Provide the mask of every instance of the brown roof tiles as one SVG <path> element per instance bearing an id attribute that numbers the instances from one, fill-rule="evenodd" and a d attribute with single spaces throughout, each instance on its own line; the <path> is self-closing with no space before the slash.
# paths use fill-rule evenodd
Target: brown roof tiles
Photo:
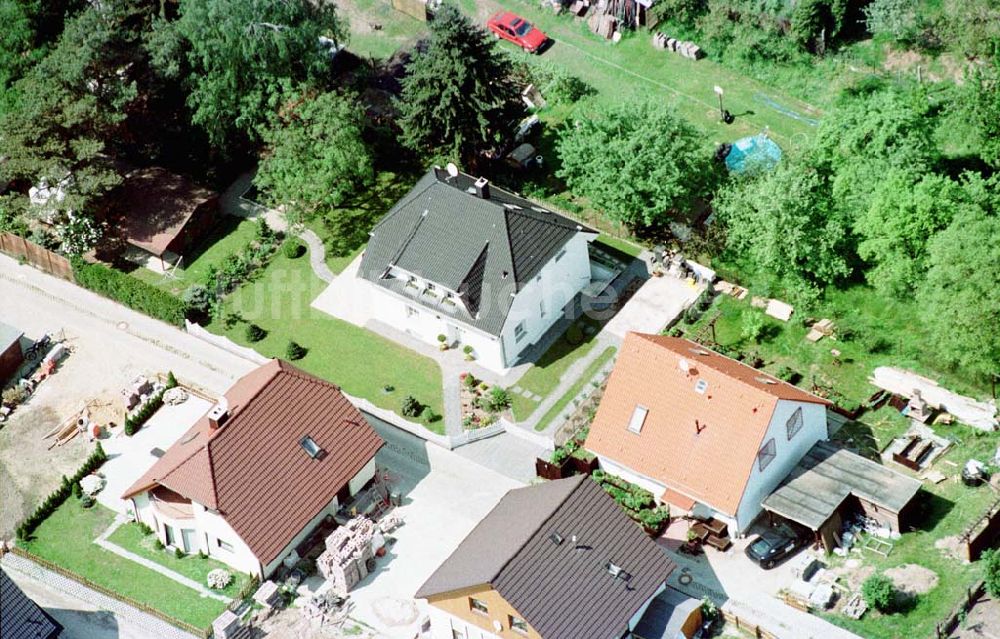
<path id="1" fill-rule="evenodd" d="M 228 417 L 221 427 L 213 429 L 205 415 L 123 495 L 125 499 L 159 484 L 211 509 L 219 511 L 264 565 L 272 561 L 299 531 L 372 459 L 384 442 L 336 386 L 308 374 L 281 360 L 274 360 L 240 379 L 226 394 Z M 312 459 L 298 443 L 307 434 L 327 453 L 319 459 Z"/>

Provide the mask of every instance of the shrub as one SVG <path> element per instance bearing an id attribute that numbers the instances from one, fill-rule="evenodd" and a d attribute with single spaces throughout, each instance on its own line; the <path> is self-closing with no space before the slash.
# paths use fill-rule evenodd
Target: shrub
<path id="1" fill-rule="evenodd" d="M 79 499 L 82 497 L 82 488 L 80 482 L 75 482 L 72 486 L 72 492 L 73 496 Z"/>
<path id="2" fill-rule="evenodd" d="M 11 407 L 15 407 L 21 403 L 27 398 L 28 394 L 21 386 L 14 386 L 4 390 L 0 396 L 0 399 L 2 399 L 2 403 Z"/>
<path id="3" fill-rule="evenodd" d="M 83 508 L 90 508 L 94 506 L 95 502 L 94 497 L 88 494 L 83 494 L 80 501 Z"/>
<path id="4" fill-rule="evenodd" d="M 571 346 L 576 346 L 582 343 L 584 339 L 584 334 L 580 324 L 574 323 L 567 328 L 564 338 Z"/>
<path id="5" fill-rule="evenodd" d="M 468 430 L 473 428 L 475 424 L 474 419 L 472 415 L 466 415 L 462 420 L 462 425 L 463 429 Z"/>
<path id="6" fill-rule="evenodd" d="M 765 322 L 763 313 L 758 310 L 753 308 L 749 308 L 742 313 L 741 322 L 741 338 L 755 343 L 759 343 L 764 334 Z"/>
<path id="7" fill-rule="evenodd" d="M 161 551 L 165 549 L 165 547 L 161 540 L 157 538 L 154 542 L 154 548 Z"/>
<path id="8" fill-rule="evenodd" d="M 788 366 L 781 366 L 776 370 L 775 376 L 783 381 L 794 384 L 800 377 L 800 375 Z"/>
<path id="9" fill-rule="evenodd" d="M 268 225 L 264 216 L 257 217 L 256 237 L 259 242 L 272 242 L 276 239 L 277 235 L 273 229 Z"/>
<path id="10" fill-rule="evenodd" d="M 437 337 L 437 341 L 442 345 L 446 343 L 447 339 L 446 335 L 440 333 Z"/>
<path id="11" fill-rule="evenodd" d="M 684 315 L 684 319 L 687 323 L 692 324 L 696 322 L 700 318 L 702 314 L 701 310 L 698 309 L 696 305 L 692 305 L 685 310 Z"/>
<path id="12" fill-rule="evenodd" d="M 511 404 L 511 399 L 507 390 L 498 386 L 493 386 L 480 400 L 481 407 L 491 413 L 496 413 L 508 408 Z"/>
<path id="13" fill-rule="evenodd" d="M 467 355 L 471 355 L 473 352 L 473 348 L 472 346 L 467 344 L 463 348 L 463 353 Z"/>
<path id="14" fill-rule="evenodd" d="M 205 314 L 209 313 L 214 299 L 213 295 L 206 286 L 196 284 L 187 288 L 182 294 L 182 300 L 187 304 L 189 308 Z"/>
<path id="15" fill-rule="evenodd" d="M 133 415 L 126 417 L 124 424 L 124 428 L 126 436 L 133 436 L 142 426 L 163 404 L 163 397 L 164 391 L 162 390 L 148 399 Z"/>
<path id="16" fill-rule="evenodd" d="M 282 249 L 285 256 L 290 259 L 297 259 L 306 253 L 306 247 L 303 243 L 296 239 L 288 239 L 283 245 Z"/>
<path id="17" fill-rule="evenodd" d="M 168 389 L 174 388 L 178 386 L 178 382 L 175 376 L 172 371 L 168 371 L 166 379 L 165 386 Z"/>
<path id="18" fill-rule="evenodd" d="M 984 584 L 988 594 L 993 598 L 1000 597 L 1000 552 L 996 549 L 987 549 L 982 556 L 983 574 Z"/>
<path id="19" fill-rule="evenodd" d="M 91 264 L 79 258 L 73 258 L 72 263 L 74 278 L 79 285 L 127 306 L 142 313 L 178 326 L 183 326 L 188 310 L 188 303 L 154 286 L 123 273 L 100 264 Z"/>
<path id="20" fill-rule="evenodd" d="M 294 341 L 289 341 L 289 342 L 286 348 L 286 355 L 287 359 L 292 361 L 301 359 L 307 354 L 307 349 L 300 345 Z"/>
<path id="21" fill-rule="evenodd" d="M 401 406 L 401 412 L 404 417 L 413 418 L 419 417 L 424 408 L 420 402 L 416 398 L 411 395 L 407 395 L 403 400 Z"/>
<path id="22" fill-rule="evenodd" d="M 137 525 L 141 533 L 146 536 L 153 534 L 153 529 L 144 522 L 137 522 Z"/>
<path id="23" fill-rule="evenodd" d="M 434 423 L 441 420 L 441 416 L 435 413 L 431 408 L 427 407 L 422 412 L 422 417 L 425 423 L 429 424 Z"/>
<path id="24" fill-rule="evenodd" d="M 479 380 L 474 377 L 471 373 L 464 373 L 462 378 L 462 382 L 468 390 L 472 390 L 476 388 L 479 384 Z"/>
<path id="25" fill-rule="evenodd" d="M 232 575 L 227 571 L 223 569 L 214 569 L 207 574 L 207 584 L 210 588 L 217 589 L 223 589 L 229 585 L 232 581 Z"/>
<path id="26" fill-rule="evenodd" d="M 246 339 L 250 342 L 259 342 L 267 336 L 267 331 L 258 325 L 253 323 L 247 325 L 245 333 Z"/>
<path id="27" fill-rule="evenodd" d="M 179 559 L 183 559 L 185 555 L 184 551 L 180 548 L 175 548 L 174 550 L 174 554 L 175 558 Z"/>
<path id="28" fill-rule="evenodd" d="M 874 574 L 866 579 L 862 585 L 862 595 L 866 603 L 871 607 L 881 612 L 885 612 L 891 609 L 895 593 L 895 587 L 891 579 L 882 574 Z"/>
<path id="29" fill-rule="evenodd" d="M 382 389 L 383 393 L 388 394 L 394 391 L 395 387 L 390 384 L 386 384 L 381 387 L 383 388 Z"/>
<path id="30" fill-rule="evenodd" d="M 647 528 L 659 531 L 670 519 L 669 508 L 665 506 L 639 510 L 637 516 L 638 520 Z"/>

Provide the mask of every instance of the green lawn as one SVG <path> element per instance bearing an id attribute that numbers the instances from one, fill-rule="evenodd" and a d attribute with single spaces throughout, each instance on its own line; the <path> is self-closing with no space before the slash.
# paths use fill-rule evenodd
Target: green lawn
<path id="1" fill-rule="evenodd" d="M 240 344 L 250 346 L 265 356 L 284 358 L 288 342 L 293 339 L 308 350 L 307 356 L 293 363 L 309 372 L 340 385 L 347 393 L 368 399 L 378 406 L 398 412 L 403 398 L 412 395 L 440 415 L 443 409 L 441 371 L 434 361 L 364 329 L 334 318 L 310 307 L 310 303 L 326 286 L 311 270 L 307 255 L 291 260 L 279 251 L 268 266 L 254 281 L 244 285 L 227 297 L 225 303 L 226 314 L 233 313 L 244 319 L 228 329 L 221 320 L 214 320 L 207 328 Z M 269 332 L 262 341 L 251 345 L 245 337 L 247 322 L 256 323 Z M 428 424 L 431 431 L 443 433 L 443 420 Z M 382 391 L 386 384 L 395 388 L 390 394 Z"/>
<path id="2" fill-rule="evenodd" d="M 725 295 L 720 296 L 711 307 L 693 326 L 681 325 L 692 336 L 718 311 L 722 313 L 716 323 L 715 339 L 723 346 L 737 346 L 746 351 L 757 351 L 765 361 L 767 370 L 774 372 L 786 365 L 803 377 L 798 384 L 809 389 L 813 383 L 835 390 L 848 399 L 862 403 L 877 390 L 868 380 L 874 368 L 885 365 L 910 369 L 936 380 L 951 390 L 985 399 L 989 390 L 975 386 L 958 372 L 941 369 L 928 348 L 925 331 L 914 319 L 917 310 L 913 302 L 884 298 L 868 287 L 856 286 L 844 291 L 831 289 L 817 311 L 809 314 L 813 318 L 830 318 L 841 331 L 850 330 L 854 333 L 849 340 L 824 338 L 814 344 L 804 339 L 809 329 L 802 323 L 806 316 L 797 311 L 788 323 L 765 317 L 765 336 L 759 344 L 749 344 L 741 337 L 743 313 L 750 308 L 749 297 L 741 301 Z M 833 357 L 832 348 L 841 351 L 840 357 Z M 711 331 L 703 334 L 710 339 Z"/>
<path id="3" fill-rule="evenodd" d="M 358 16 L 352 11 L 342 11 L 341 15 L 347 14 L 350 25 L 350 37 L 348 41 L 348 49 L 361 57 L 388 58 L 400 47 L 414 42 L 427 31 L 426 23 L 393 9 L 389 0 L 352 0 L 346 4 L 364 16 Z M 376 30 L 373 25 L 381 27 Z"/>
<path id="4" fill-rule="evenodd" d="M 599 372 L 613 357 L 617 349 L 615 347 L 609 346 L 588 365 L 584 372 L 570 388 L 543 416 L 535 427 L 535 431 L 544 431 L 557 418 L 573 399 L 577 397 Z"/>
<path id="5" fill-rule="evenodd" d="M 194 284 L 203 284 L 210 266 L 220 267 L 228 256 L 241 249 L 256 237 L 257 222 L 225 215 L 216 223 L 211 233 L 204 238 L 202 242 L 184 256 L 180 268 L 173 272 L 176 277 L 168 277 L 142 267 L 135 269 L 131 274 L 140 279 L 179 296 L 185 289 Z"/>
<path id="6" fill-rule="evenodd" d="M 589 352 L 595 344 L 596 332 L 600 327 L 597 321 L 584 317 L 577 320 L 534 364 L 515 384 L 534 393 L 543 398 L 549 395 L 558 385 L 564 373 L 571 365 Z M 517 393 L 511 393 L 512 401 L 511 410 L 516 421 L 525 421 L 538 408 L 538 403 Z M 583 330 L 586 325 L 591 327 L 596 331 L 588 334 Z"/>
<path id="7" fill-rule="evenodd" d="M 961 426 L 938 426 L 934 429 L 940 434 L 952 438 L 957 442 L 943 458 L 957 464 L 953 467 L 940 460 L 933 466 L 948 476 L 947 480 L 935 486 L 924 482 L 924 488 L 930 495 L 925 513 L 917 520 L 922 529 L 904 534 L 887 558 L 865 551 L 862 557 L 866 565 L 874 566 L 878 571 L 906 564 L 917 564 L 932 570 L 938 575 L 940 581 L 932 591 L 917 598 L 909 609 L 891 614 L 868 612 L 862 620 L 853 620 L 839 614 L 824 614 L 828 620 L 869 639 L 894 639 L 900 636 L 900 629 L 905 628 L 907 637 L 933 637 L 935 624 L 942 622 L 978 578 L 981 570 L 978 563 L 969 565 L 950 557 L 934 546 L 937 540 L 959 534 L 985 511 L 997 496 L 986 486 L 971 488 L 964 486 L 958 478 L 960 467 L 971 457 L 983 460 L 991 459 L 997 444 L 996 436 Z M 843 563 L 842 559 L 831 557 L 833 564 Z"/>
<path id="8" fill-rule="evenodd" d="M 30 541 L 20 543 L 24 549 L 108 589 L 156 609 L 169 616 L 197 627 L 207 627 L 227 607 L 224 602 L 201 596 L 198 592 L 129 560 L 114 554 L 92 543 L 114 521 L 114 513 L 98 504 L 88 510 L 81 507 L 79 500 L 71 498 L 38 527 Z"/>
<path id="9" fill-rule="evenodd" d="M 137 523 L 128 523 L 121 526 L 109 536 L 108 541 L 140 556 L 160 564 L 207 587 L 207 574 L 213 570 L 222 569 L 233 575 L 232 583 L 218 593 L 235 599 L 249 580 L 249 575 L 241 573 L 221 562 L 208 558 L 203 558 L 197 555 L 187 555 L 179 558 L 171 551 L 155 548 L 156 534 L 145 535 Z"/>

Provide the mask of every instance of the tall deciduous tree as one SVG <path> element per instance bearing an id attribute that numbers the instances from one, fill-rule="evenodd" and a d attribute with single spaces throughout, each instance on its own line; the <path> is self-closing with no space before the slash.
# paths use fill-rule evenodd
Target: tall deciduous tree
<path id="1" fill-rule="evenodd" d="M 918 294 L 923 320 L 930 330 L 935 356 L 948 363 L 981 378 L 1000 373 L 1000 291 L 1000 278 L 1000 218 L 977 208 L 961 212 L 947 228 L 932 239 L 928 249 L 929 270 Z"/>
<path id="2" fill-rule="evenodd" d="M 759 280 L 776 284 L 801 301 L 806 301 L 828 285 L 838 282 L 849 275 L 851 250 L 847 221 L 837 215 L 830 202 L 829 188 L 822 174 L 806 163 L 784 162 L 773 171 L 748 180 L 737 181 L 722 190 L 714 201 L 714 209 L 727 231 L 727 247 L 735 257 L 756 269 Z"/>
<path id="3" fill-rule="evenodd" d="M 224 151 L 231 151 L 234 145 L 244 139 L 255 140 L 273 109 L 273 102 L 287 82 L 305 82 L 317 86 L 325 86 L 334 48 L 345 37 L 333 2 L 315 2 L 308 0 L 182 0 L 179 19 L 174 23 L 158 23 L 154 42 L 164 45 L 166 55 L 157 56 L 161 71 L 169 76 L 187 72 L 194 123 L 204 128 L 213 144 Z M 177 56 L 184 53 L 188 69 L 177 63 Z"/>
<path id="4" fill-rule="evenodd" d="M 512 125 L 523 112 L 518 89 L 511 76 L 511 65 L 490 37 L 454 6 L 444 4 L 430 24 L 431 36 L 425 52 L 416 52 L 413 60 L 406 68 L 401 99 L 397 102 L 402 140 L 409 148 L 420 151 L 433 151 L 464 160 L 472 159 L 477 152 L 495 145 L 511 132 Z"/>
<path id="5" fill-rule="evenodd" d="M 371 184 L 374 173 L 372 156 L 362 137 L 364 113 L 356 97 L 332 93 L 310 94 L 297 93 L 291 96 L 264 134 L 264 140 L 269 148 L 261 162 L 255 181 L 272 206 L 283 205 L 290 222 L 296 223 L 321 210 L 340 206 L 361 187 Z"/>
<path id="6" fill-rule="evenodd" d="M 855 222 L 854 228 L 861 240 L 858 246 L 859 255 L 872 265 L 865 275 L 869 282 L 881 291 L 898 296 L 909 296 L 923 276 L 926 266 L 926 244 L 935 233 L 948 226 L 965 197 L 961 186 L 947 177 L 929 173 L 918 179 L 911 173 L 898 169 L 890 172 L 876 187 L 870 206 L 861 212 Z"/>
<path id="7" fill-rule="evenodd" d="M 707 196 L 718 182 L 721 168 L 712 160 L 702 133 L 677 115 L 672 108 L 655 99 L 635 103 L 629 102 L 595 109 L 561 131 L 557 149 L 562 165 L 559 174 L 573 191 L 588 198 L 611 219 L 635 227 L 668 222 L 672 213 L 692 209 L 699 199 Z"/>
<path id="8" fill-rule="evenodd" d="M 1000 53 L 991 62 L 981 67 L 974 68 L 971 72 L 971 79 L 967 84 L 964 99 L 960 101 L 958 109 L 972 122 L 978 134 L 978 139 L 981 158 L 993 166 L 1000 168 Z"/>

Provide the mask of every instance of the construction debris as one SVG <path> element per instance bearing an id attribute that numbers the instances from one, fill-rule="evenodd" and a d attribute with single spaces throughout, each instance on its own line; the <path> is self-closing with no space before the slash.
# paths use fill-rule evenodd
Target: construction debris
<path id="1" fill-rule="evenodd" d="M 214 639 L 249 639 L 252 635 L 252 630 L 248 627 L 244 625 L 240 618 L 236 616 L 233 612 L 227 609 L 217 618 L 213 622 L 212 627 Z"/>
<path id="2" fill-rule="evenodd" d="M 323 626 L 342 622 L 346 617 L 343 597 L 331 590 L 327 590 L 311 597 L 301 607 L 301 613 L 303 617 L 315 625 Z"/>
<path id="3" fill-rule="evenodd" d="M 864 600 L 860 593 L 854 593 L 848 600 L 842 610 L 843 614 L 853 619 L 859 619 L 864 615 L 868 608 L 867 604 Z"/>
<path id="4" fill-rule="evenodd" d="M 267 580 L 261 584 L 252 597 L 255 602 L 266 608 L 276 607 L 281 601 L 281 594 L 278 586 L 273 580 Z"/>
<path id="5" fill-rule="evenodd" d="M 164 403 L 168 405 L 178 405 L 183 403 L 188 399 L 189 395 L 187 391 L 179 387 L 175 387 L 165 391 L 163 397 Z"/>
<path id="6" fill-rule="evenodd" d="M 806 340 L 814 343 L 817 342 L 825 336 L 830 337 L 834 332 L 834 324 L 832 320 L 828 319 L 821 319 L 821 320 L 813 324 L 810 331 L 806 336 Z"/>
<path id="7" fill-rule="evenodd" d="M 931 407 L 949 413 L 961 422 L 978 429 L 986 431 L 994 431 L 1000 429 L 1000 421 L 995 400 L 981 401 L 959 395 L 943 388 L 935 381 L 906 370 L 893 367 L 877 367 L 870 378 L 871 383 L 892 393 L 906 397 L 912 397 L 915 391 L 919 392 L 921 399 Z"/>

